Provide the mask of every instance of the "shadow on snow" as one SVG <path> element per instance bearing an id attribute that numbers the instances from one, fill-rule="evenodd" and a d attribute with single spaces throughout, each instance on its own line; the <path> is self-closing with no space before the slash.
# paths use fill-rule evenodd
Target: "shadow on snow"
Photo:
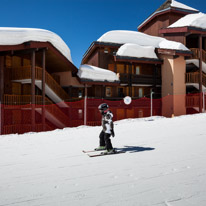
<path id="1" fill-rule="evenodd" d="M 155 148 L 148 147 L 144 147 L 132 146 L 125 146 L 122 148 L 116 148 L 116 149 L 121 151 L 124 152 L 131 152 L 129 153 L 141 152 L 155 150 Z"/>

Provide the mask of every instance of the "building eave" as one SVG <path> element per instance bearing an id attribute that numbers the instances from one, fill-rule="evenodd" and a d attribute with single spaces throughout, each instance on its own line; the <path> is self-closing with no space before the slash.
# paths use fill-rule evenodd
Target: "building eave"
<path id="1" fill-rule="evenodd" d="M 81 84 L 94 85 L 105 85 L 112 86 L 116 86 L 120 85 L 120 81 L 116 81 L 112 82 L 108 81 L 101 81 L 89 79 L 85 79 L 81 78 L 80 80 Z"/>
<path id="2" fill-rule="evenodd" d="M 163 64 L 163 61 L 159 59 L 145 58 L 130 57 L 128 56 L 114 56 L 114 60 L 117 62 L 123 62 L 138 63 L 153 64 Z"/>
<path id="3" fill-rule="evenodd" d="M 192 52 L 190 51 L 175 50 L 167 49 L 163 49 L 157 48 L 157 50 L 158 54 L 162 54 L 176 56 L 192 56 Z"/>
<path id="4" fill-rule="evenodd" d="M 89 57 L 95 50 L 97 48 L 102 47 L 117 48 L 118 48 L 124 44 L 113 43 L 109 42 L 105 42 L 93 41 L 90 46 L 84 54 L 82 60 L 82 64 L 84 64 L 85 59 Z"/>
<path id="5" fill-rule="evenodd" d="M 185 14 L 197 13 L 200 11 L 195 11 L 183 9 L 172 7 L 159 11 L 157 11 L 152 14 L 142 23 L 136 28 L 139 30 L 140 30 L 147 24 L 151 21 L 158 16 L 168 13 L 172 13 L 172 12 L 174 13 L 183 14 L 187 15 Z"/>
<path id="6" fill-rule="evenodd" d="M 201 28 L 192 26 L 183 26 L 185 27 L 180 27 L 166 28 L 159 30 L 160 35 L 161 34 L 165 34 L 165 35 L 167 34 L 182 33 L 188 34 L 186 33 L 201 34 L 206 35 L 206 29 Z"/>
<path id="7" fill-rule="evenodd" d="M 78 70 L 75 65 L 71 62 L 58 50 L 50 43 L 48 42 L 40 42 L 30 41 L 17 45 L 0 45 L 0 54 L 4 55 L 5 54 L 15 55 L 16 52 L 17 54 L 21 51 L 26 51 L 24 52 L 34 49 L 37 51 L 43 48 L 45 48 L 48 50 L 49 50 L 55 54 L 60 60 L 66 64 L 64 65 L 70 66 L 68 67 L 72 69 L 72 72 L 77 73 Z"/>

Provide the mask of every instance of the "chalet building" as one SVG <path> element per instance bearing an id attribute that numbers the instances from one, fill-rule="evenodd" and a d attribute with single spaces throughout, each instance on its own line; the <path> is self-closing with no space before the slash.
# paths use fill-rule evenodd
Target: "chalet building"
<path id="1" fill-rule="evenodd" d="M 206 22 L 205 15 L 201 13 L 197 10 L 174 0 L 168 0 L 162 5 L 143 22 L 138 27 L 138 33 L 126 31 L 112 31 L 105 34 L 96 41 L 91 44 L 83 57 L 82 64 L 87 64 L 92 65 L 112 71 L 118 74 L 120 78 L 120 85 L 116 87 L 106 87 L 103 96 L 107 98 L 121 98 L 125 96 L 129 96 L 133 98 L 150 97 L 151 91 L 154 91 L 154 98 L 162 98 L 161 115 L 169 117 L 178 115 L 182 115 L 190 113 L 201 112 L 203 107 L 202 89 L 205 89 L 205 68 L 206 64 L 205 55 L 206 44 L 205 37 L 206 24 L 203 28 L 203 22 Z M 142 51 L 148 46 L 154 46 L 156 57 L 147 56 L 148 51 L 143 54 Z M 142 48 L 130 48 L 125 45 L 131 43 L 144 47 Z M 170 42 L 162 41 L 162 43 L 154 45 L 154 42 L 163 40 L 162 37 Z M 178 49 L 174 42 L 182 44 Z M 199 93 L 199 95 L 190 95 L 195 93 Z M 146 112 L 143 116 L 147 116 Z"/>
<path id="2" fill-rule="evenodd" d="M 185 76 L 181 75 L 182 67 L 185 68 L 185 56 L 190 56 L 191 53 L 183 44 L 166 40 L 162 38 L 156 37 L 133 31 L 112 31 L 101 36 L 97 41 L 93 42 L 83 57 L 82 63 L 97 66 L 114 72 L 118 74 L 120 78 L 120 85 L 115 87 L 106 86 L 104 97 L 113 99 L 118 98 L 122 98 L 126 96 L 130 96 L 134 99 L 139 99 L 145 97 L 149 98 L 152 91 L 154 92 L 154 98 L 160 98 L 169 94 L 170 96 L 181 95 L 183 96 L 178 96 L 176 102 L 171 99 L 166 98 L 163 102 L 161 112 L 155 115 L 162 115 L 166 116 L 186 114 L 185 103 L 185 93 L 184 80 Z M 179 79 L 181 80 L 177 89 L 175 83 Z M 178 76 L 174 78 L 168 74 L 174 73 Z M 142 116 L 149 116 L 149 113 L 145 111 Z M 147 111 L 151 110 L 148 104 Z M 138 104 L 136 110 L 137 110 L 139 106 Z"/>
<path id="3" fill-rule="evenodd" d="M 76 76 L 78 69 L 73 65 L 69 48 L 68 47 L 59 36 L 49 31 L 39 29 L 1 28 L 0 37 L 1 41 L 0 50 L 0 89 L 1 117 L 0 134 L 17 133 L 22 133 L 32 131 L 45 131 L 57 128 L 63 128 L 69 125 L 71 121 L 68 117 L 68 101 L 78 96 L 79 88 L 82 87 Z"/>
<path id="4" fill-rule="evenodd" d="M 206 45 L 206 15 L 193 8 L 175 1 L 168 0 L 158 9 L 151 15 L 141 24 L 139 25 L 138 30 L 147 34 L 155 36 L 160 36 L 165 38 L 169 40 L 180 42 L 192 51 L 192 57 L 186 58 L 185 79 L 185 86 L 186 94 L 190 94 L 199 93 L 199 95 L 187 95 L 187 101 L 186 103 L 187 113 L 203 112 L 204 101 L 202 93 L 205 91 L 206 83 Z"/>
<path id="5" fill-rule="evenodd" d="M 82 64 L 78 70 L 73 64 L 69 48 L 59 36 L 50 31 L 38 29 L 6 28 L 0 28 L 0 134 L 21 133 L 32 131 L 45 131 L 72 126 L 78 126 L 83 124 L 92 125 L 99 125 L 100 115 L 96 107 L 103 102 L 107 102 L 111 107 L 114 114 L 114 120 L 127 118 L 146 117 L 152 115 L 160 115 L 169 117 L 200 112 L 204 111 L 205 106 L 206 72 L 206 15 L 195 9 L 174 0 L 167 0 L 143 22 L 138 27 L 138 31 L 110 31 L 104 34 L 97 40 L 93 42 L 83 56 Z M 132 97 L 132 103 L 128 105 L 122 101 L 125 96 Z"/>

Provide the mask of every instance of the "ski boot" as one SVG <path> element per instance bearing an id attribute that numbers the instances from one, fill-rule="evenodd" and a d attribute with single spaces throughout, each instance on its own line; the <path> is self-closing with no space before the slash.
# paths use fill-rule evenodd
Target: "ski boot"
<path id="1" fill-rule="evenodd" d="M 94 149 L 95 151 L 99 151 L 106 150 L 106 147 L 104 146 L 99 146 L 99 147 Z"/>
<path id="2" fill-rule="evenodd" d="M 102 152 L 102 154 L 107 155 L 111 154 L 115 154 L 116 152 L 116 150 L 115 149 L 111 149 L 109 150 L 108 150 L 104 152 Z"/>

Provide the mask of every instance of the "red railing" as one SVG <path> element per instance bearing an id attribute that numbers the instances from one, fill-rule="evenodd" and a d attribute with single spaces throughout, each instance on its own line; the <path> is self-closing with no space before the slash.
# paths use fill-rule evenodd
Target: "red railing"
<path id="1" fill-rule="evenodd" d="M 151 100 L 148 98 L 144 98 L 133 100 L 130 105 L 126 105 L 123 100 L 119 100 L 115 101 L 103 99 L 92 99 L 88 98 L 87 101 L 87 108 L 86 106 L 87 114 L 86 118 L 87 122 L 87 125 L 94 126 L 101 124 L 101 115 L 98 110 L 98 105 L 104 102 L 108 104 L 114 116 L 113 121 L 129 118 L 134 118 L 149 117 L 151 110 Z M 32 113 L 31 104 L 25 105 L 2 105 L 2 119 L 1 126 L 3 126 L 1 131 L 5 134 L 14 133 L 23 133 L 31 131 L 34 126 L 36 132 L 42 131 L 45 126 L 47 131 L 55 129 L 59 129 L 60 128 L 51 121 L 45 120 L 45 124 L 43 128 L 42 122 L 43 124 L 41 113 L 35 112 L 35 124 L 32 128 L 31 113 Z M 66 123 L 66 127 L 72 127 L 79 126 L 84 124 L 84 100 L 73 102 L 67 102 L 69 108 L 65 108 L 60 112 L 52 112 L 56 117 L 60 121 Z M 200 94 L 192 94 L 188 95 L 178 95 L 175 99 L 176 102 L 180 101 L 184 101 L 188 114 L 194 112 L 198 113 Z M 166 96 L 161 99 L 153 99 L 153 116 L 162 116 L 162 100 L 165 104 L 173 98 L 175 98 L 170 95 Z M 51 104 L 45 106 L 45 110 L 50 111 Z M 41 109 L 42 105 L 35 105 L 35 110 Z"/>

